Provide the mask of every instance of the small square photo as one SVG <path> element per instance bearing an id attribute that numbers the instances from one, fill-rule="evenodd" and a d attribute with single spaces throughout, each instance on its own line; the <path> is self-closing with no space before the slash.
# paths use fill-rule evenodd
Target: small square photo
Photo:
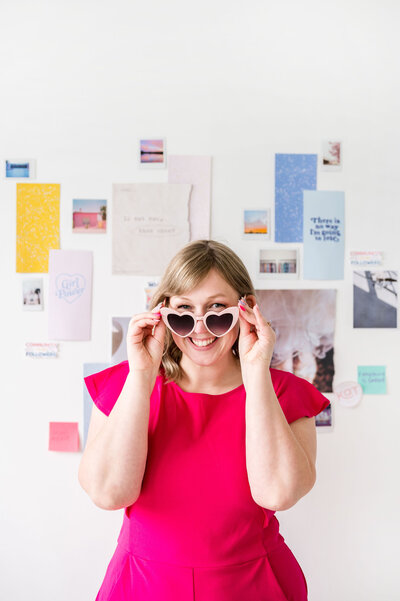
<path id="1" fill-rule="evenodd" d="M 243 209 L 243 237 L 246 239 L 270 239 L 270 209 Z"/>
<path id="2" fill-rule="evenodd" d="M 261 277 L 270 277 L 280 279 L 285 279 L 298 278 L 299 272 L 298 249 L 275 249 L 263 249 L 259 251 L 259 264 L 258 275 Z"/>
<path id="3" fill-rule="evenodd" d="M 140 167 L 151 168 L 164 168 L 166 165 L 166 143 L 165 139 L 140 139 L 139 160 Z"/>
<path id="4" fill-rule="evenodd" d="M 106 233 L 107 215 L 107 200 L 87 199 L 73 199 L 73 216 L 72 223 L 73 233 Z"/>

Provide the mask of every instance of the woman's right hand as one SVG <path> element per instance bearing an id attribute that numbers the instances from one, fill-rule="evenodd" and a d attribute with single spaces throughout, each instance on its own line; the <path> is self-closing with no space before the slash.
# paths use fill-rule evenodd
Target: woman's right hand
<path id="1" fill-rule="evenodd" d="M 151 311 L 137 314 L 132 317 L 129 323 L 127 335 L 127 352 L 130 371 L 135 371 L 148 372 L 152 377 L 158 373 L 164 348 L 164 343 L 166 328 L 159 312 L 160 304 Z M 154 335 L 152 333 L 154 327 Z"/>

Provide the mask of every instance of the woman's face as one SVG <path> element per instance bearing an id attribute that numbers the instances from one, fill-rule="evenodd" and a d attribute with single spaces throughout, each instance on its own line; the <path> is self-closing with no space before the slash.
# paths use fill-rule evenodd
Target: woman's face
<path id="1" fill-rule="evenodd" d="M 239 295 L 215 269 L 211 269 L 209 273 L 197 287 L 181 296 L 170 296 L 170 307 L 178 311 L 189 311 L 198 317 L 203 316 L 208 311 L 221 311 L 230 306 L 238 306 Z M 231 354 L 231 349 L 239 333 L 239 322 L 227 334 L 221 337 L 214 337 L 206 328 L 202 321 L 197 321 L 196 326 L 191 335 L 183 338 L 171 332 L 174 341 L 182 353 L 198 365 L 209 365 L 213 364 L 227 354 Z M 201 342 L 202 346 L 197 346 L 196 342 Z"/>

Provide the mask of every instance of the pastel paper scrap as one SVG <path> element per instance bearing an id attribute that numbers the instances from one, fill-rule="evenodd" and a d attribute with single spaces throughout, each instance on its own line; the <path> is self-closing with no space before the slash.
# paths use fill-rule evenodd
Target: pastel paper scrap
<path id="1" fill-rule="evenodd" d="M 192 184 L 154 183 L 137 183 L 135 184 L 113 184 L 112 253 L 112 274 L 148 275 L 157 276 L 162 274 L 172 258 L 189 240 L 189 202 Z"/>
<path id="2" fill-rule="evenodd" d="M 79 437 L 78 422 L 49 422 L 49 445 L 48 450 L 53 451 L 58 451 L 79 452 Z"/>
<path id="3" fill-rule="evenodd" d="M 303 190 L 315 190 L 317 186 L 317 170 L 318 154 L 275 154 L 275 242 L 303 242 Z"/>
<path id="4" fill-rule="evenodd" d="M 304 191 L 303 240 L 304 238 L 303 273 L 304 279 L 339 280 L 344 278 L 344 192 L 334 191 Z"/>
<path id="5" fill-rule="evenodd" d="M 169 155 L 168 164 L 168 181 L 171 183 L 181 183 L 192 184 L 192 189 L 190 197 L 189 206 L 190 240 L 205 239 L 209 239 L 210 233 L 210 216 L 211 194 L 211 156 L 187 156 Z"/>
<path id="6" fill-rule="evenodd" d="M 363 390 L 364 394 L 386 394 L 387 391 L 386 386 L 386 366 L 358 366 L 358 381 Z"/>

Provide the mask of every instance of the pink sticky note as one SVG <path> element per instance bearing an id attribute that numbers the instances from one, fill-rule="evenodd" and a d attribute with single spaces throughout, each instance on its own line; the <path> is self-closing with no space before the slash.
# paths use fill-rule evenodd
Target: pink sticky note
<path id="1" fill-rule="evenodd" d="M 49 255 L 49 286 L 48 309 L 48 336 L 50 340 L 91 340 L 91 308 L 93 251 L 51 249 Z"/>
<path id="2" fill-rule="evenodd" d="M 60 451 L 79 452 L 79 439 L 78 422 L 49 422 L 49 450 L 56 451 Z"/>

